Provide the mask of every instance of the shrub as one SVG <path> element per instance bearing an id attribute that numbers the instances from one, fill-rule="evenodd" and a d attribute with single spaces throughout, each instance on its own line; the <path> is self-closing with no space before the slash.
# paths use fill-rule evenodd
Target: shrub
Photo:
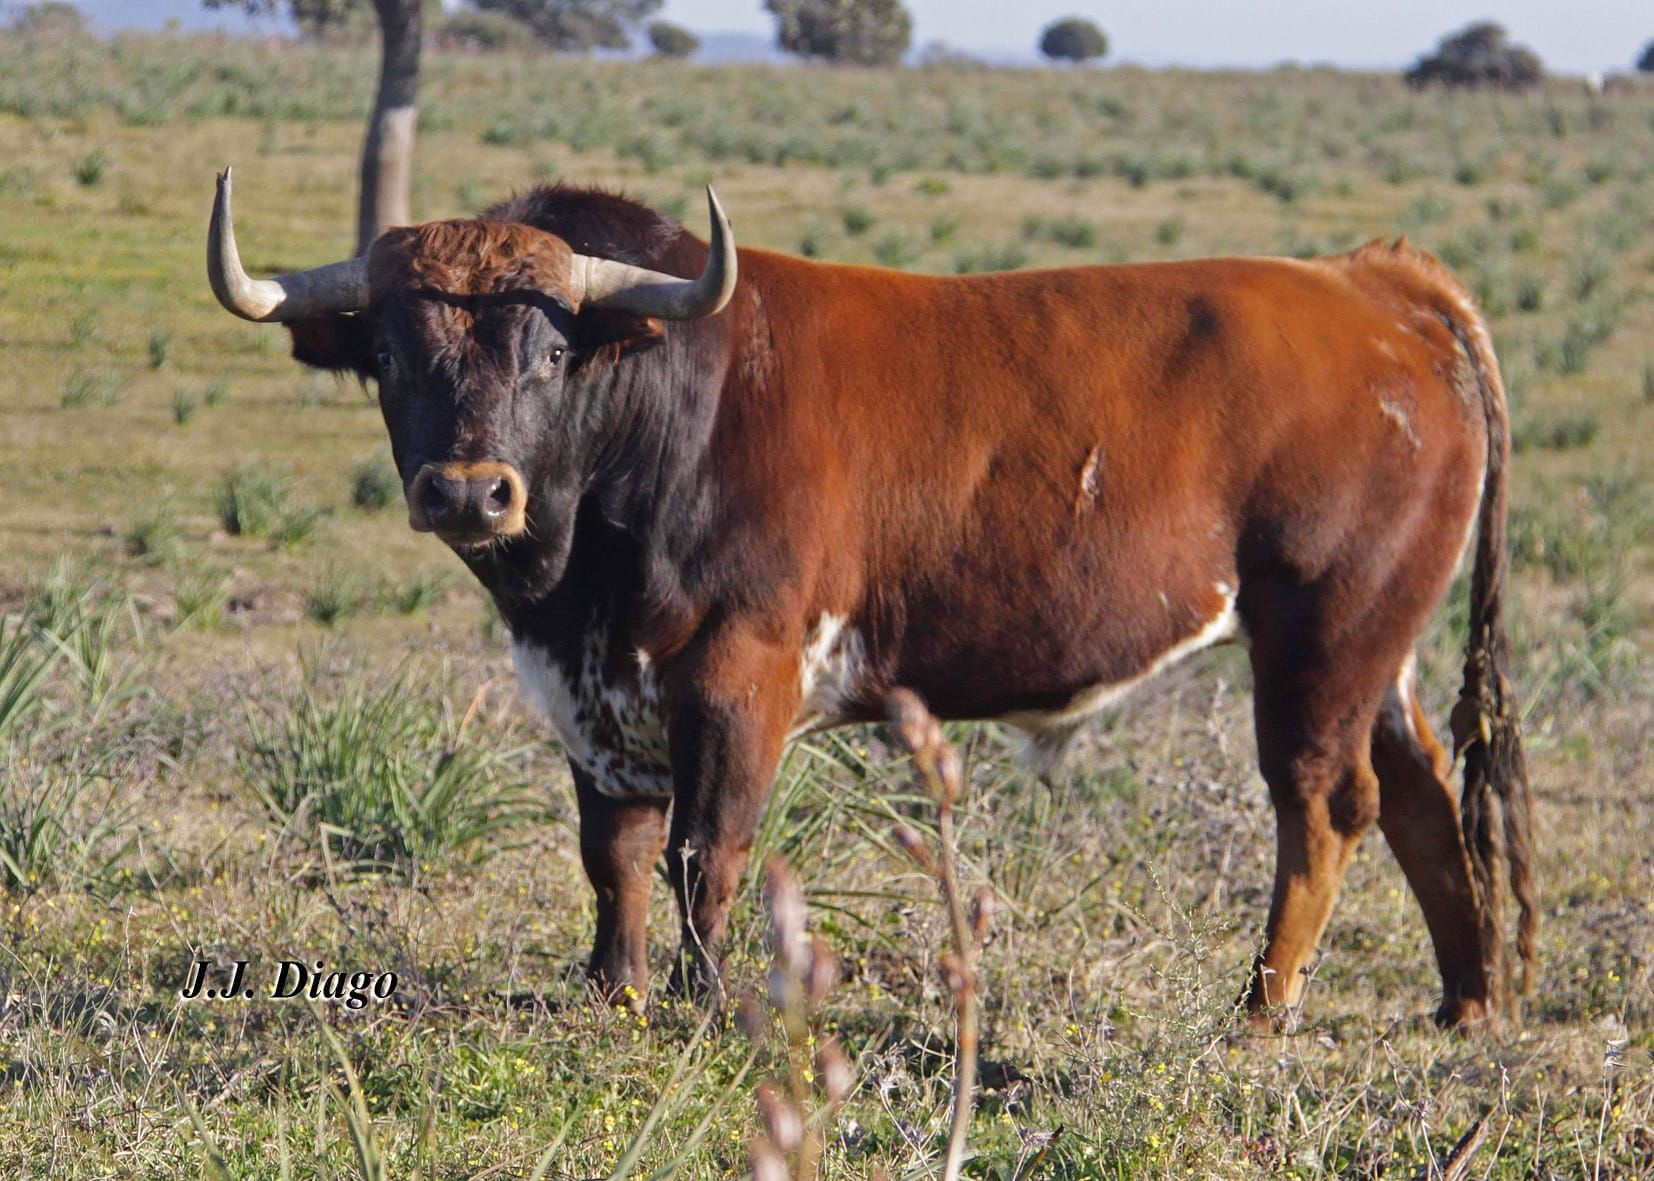
<path id="1" fill-rule="evenodd" d="M 78 182 L 85 187 L 96 187 L 106 178 L 110 163 L 109 159 L 103 152 L 94 150 L 76 161 L 73 171 Z"/>
<path id="2" fill-rule="evenodd" d="M 171 505 L 163 500 L 155 503 L 133 520 L 125 532 L 125 541 L 129 554 L 147 564 L 157 564 L 174 556 L 180 548 L 183 532 Z"/>
<path id="3" fill-rule="evenodd" d="M 1079 17 L 1071 17 L 1051 23 L 1043 30 L 1038 46 L 1041 54 L 1049 59 L 1080 63 L 1106 56 L 1109 46 L 1107 35 L 1092 21 Z"/>
<path id="4" fill-rule="evenodd" d="M 413 614 L 427 609 L 439 600 L 448 583 L 447 578 L 441 575 L 417 574 L 401 587 L 381 592 L 385 605 L 401 614 Z"/>
<path id="5" fill-rule="evenodd" d="M 12 22 L 12 29 L 23 36 L 36 37 L 65 38 L 83 36 L 86 30 L 84 18 L 75 5 L 64 0 L 42 0 L 24 6 Z"/>
<path id="6" fill-rule="evenodd" d="M 899 229 L 893 228 L 880 235 L 873 245 L 874 257 L 881 265 L 899 269 L 908 266 L 918 257 L 919 251 L 906 233 Z"/>
<path id="7" fill-rule="evenodd" d="M 1644 48 L 1637 60 L 1636 65 L 1637 70 L 1644 73 L 1654 73 L 1654 40 L 1651 40 Z"/>
<path id="8" fill-rule="evenodd" d="M 1095 247 L 1098 237 L 1095 222 L 1079 217 L 1047 218 L 1035 215 L 1023 219 L 1021 230 L 1024 239 L 1031 241 L 1044 240 L 1070 248 L 1079 249 Z"/>
<path id="9" fill-rule="evenodd" d="M 35 620 L 8 614 L 0 616 L 0 741 L 8 740 L 13 734 L 23 731 L 23 723 L 37 713 L 45 703 L 40 684 L 60 657 L 62 651 L 47 627 Z"/>
<path id="10" fill-rule="evenodd" d="M 1526 274 L 1517 281 L 1515 297 L 1516 308 L 1524 312 L 1536 312 L 1544 309 L 1549 286 L 1543 276 L 1536 274 Z"/>
<path id="11" fill-rule="evenodd" d="M 539 813 L 530 796 L 508 772 L 520 752 L 485 753 L 448 722 L 440 699 L 413 686 L 400 674 L 376 690 L 358 679 L 346 683 L 334 697 L 323 698 L 309 685 L 289 700 L 278 719 L 249 718 L 250 738 L 239 761 L 240 775 L 255 805 L 274 828 L 291 831 L 360 869 L 395 867 L 411 871 L 442 856 L 468 852 L 497 831 Z"/>
<path id="12" fill-rule="evenodd" d="M 70 342 L 72 346 L 79 348 L 91 342 L 97 335 L 101 318 L 95 310 L 88 309 L 78 314 L 70 323 Z"/>
<path id="13" fill-rule="evenodd" d="M 866 232 L 873 225 L 874 218 L 868 211 L 859 207 L 849 207 L 842 212 L 842 221 L 845 231 L 852 236 L 858 236 Z"/>
<path id="14" fill-rule="evenodd" d="M 1437 85 L 1453 87 L 1525 90 L 1537 85 L 1543 78 L 1543 67 L 1538 57 L 1529 49 L 1509 43 L 1505 29 L 1493 21 L 1476 22 L 1440 41 L 1435 54 L 1423 56 L 1405 75 L 1406 83 L 1416 89 Z"/>
<path id="15" fill-rule="evenodd" d="M 175 605 L 174 626 L 181 627 L 191 623 L 198 623 L 208 627 L 215 626 L 220 622 L 230 582 L 230 575 L 222 569 L 192 563 L 177 569 L 174 582 L 174 599 Z"/>
<path id="16" fill-rule="evenodd" d="M 219 494 L 218 513 L 223 528 L 231 535 L 253 537 L 272 535 L 278 530 L 289 513 L 289 488 L 287 480 L 272 471 L 251 465 L 242 465 L 233 470 L 225 479 Z"/>
<path id="17" fill-rule="evenodd" d="M 175 423 L 180 426 L 185 426 L 192 420 L 198 407 L 198 402 L 194 395 L 181 388 L 175 390 L 172 399 L 172 407 Z"/>
<path id="18" fill-rule="evenodd" d="M 521 23 L 538 41 L 556 50 L 585 52 L 597 48 L 623 50 L 630 47 L 629 28 L 647 17 L 660 7 L 662 0 L 606 0 L 602 3 L 535 0 L 472 0 L 472 7 L 485 13 L 506 15 Z"/>
<path id="19" fill-rule="evenodd" d="M 495 52 L 527 49 L 535 43 L 534 33 L 522 22 L 503 12 L 483 11 L 460 11 L 447 16 L 438 27 L 435 34 L 436 44 L 443 49 L 482 52 Z"/>
<path id="20" fill-rule="evenodd" d="M 1011 242 L 995 246 L 991 245 L 957 255 L 954 260 L 953 269 L 959 275 L 1019 269 L 1028 262 L 1028 251 L 1019 243 Z"/>
<path id="21" fill-rule="evenodd" d="M 147 346 L 150 367 L 157 370 L 166 365 L 171 355 L 172 342 L 170 333 L 164 328 L 157 327 L 152 329 L 148 335 Z"/>
<path id="22" fill-rule="evenodd" d="M 1512 435 L 1513 450 L 1520 452 L 1531 450 L 1571 450 L 1589 446 L 1598 436 L 1601 424 L 1594 415 L 1587 413 L 1574 413 L 1554 417 L 1521 421 L 1515 424 Z"/>
<path id="23" fill-rule="evenodd" d="M 783 51 L 807 58 L 818 58 L 840 63 L 875 66 L 896 64 L 906 52 L 911 41 L 912 20 L 900 0 L 765 0 L 765 9 L 777 18 L 777 43 Z"/>
<path id="24" fill-rule="evenodd" d="M 402 496 L 401 481 L 387 455 L 380 452 L 358 464 L 351 472 L 351 500 L 356 507 L 368 511 L 377 511 L 387 508 Z"/>
<path id="25" fill-rule="evenodd" d="M 699 38 L 686 28 L 668 21 L 656 21 L 649 26 L 647 33 L 651 47 L 657 55 L 668 58 L 681 59 L 687 58 L 696 53 L 700 45 Z"/>
<path id="26" fill-rule="evenodd" d="M 98 889 L 112 884 L 137 841 L 133 809 L 115 804 L 115 788 L 108 779 L 79 767 L 31 760 L 7 751 L 0 755 L 0 776 L 9 788 L 0 798 L 0 890 L 12 894 L 31 894 L 48 887 Z M 101 783 L 104 790 L 95 794 L 94 786 Z"/>
<path id="27" fill-rule="evenodd" d="M 93 373 L 77 369 L 66 380 L 59 398 L 63 408 L 76 408 L 94 404 L 108 407 L 117 403 L 123 392 L 123 384 L 118 376 L 109 372 Z"/>
<path id="28" fill-rule="evenodd" d="M 327 569 L 322 572 L 306 596 L 305 609 L 306 617 L 326 626 L 331 626 L 340 620 L 356 613 L 364 606 L 365 598 L 362 583 L 358 578 L 335 569 Z"/>

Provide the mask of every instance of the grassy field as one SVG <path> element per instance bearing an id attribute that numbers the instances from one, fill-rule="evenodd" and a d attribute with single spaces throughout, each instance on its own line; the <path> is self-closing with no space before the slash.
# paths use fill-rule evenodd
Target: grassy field
<path id="1" fill-rule="evenodd" d="M 516 696 L 499 627 L 451 554 L 405 528 L 371 392 L 299 371 L 280 332 L 238 323 L 212 304 L 200 257 L 214 168 L 235 163 L 242 248 L 254 272 L 309 266 L 346 253 L 367 74 L 348 53 L 200 41 L 32 44 L 0 36 L 0 988 L 0 1175 L 23 1177 L 528 1177 L 728 1178 L 744 1169 L 756 1080 L 781 1069 L 782 1042 L 656 999 L 641 1016 L 587 1004 L 578 975 L 591 924 L 567 772 Z M 1380 839 L 1362 848 L 1327 936 L 1298 1031 L 1281 1037 L 1238 1036 L 1231 1018 L 1267 907 L 1273 828 L 1254 763 L 1244 656 L 1219 653 L 1147 691 L 1096 730 L 1053 786 L 1020 773 L 997 731 L 958 729 L 971 767 L 959 848 L 971 886 L 991 884 L 1001 916 L 986 955 L 983 1090 L 972 1134 L 973 1178 L 1424 1176 L 1476 1117 L 1490 1128 L 1473 1176 L 1654 1176 L 1654 854 L 1649 850 L 1654 697 L 1648 654 L 1654 591 L 1654 90 L 1593 98 L 1568 83 L 1528 97 L 1411 95 L 1390 79 L 1295 71 L 1267 74 L 766 70 L 436 56 L 430 67 L 414 201 L 421 217 L 463 213 L 547 175 L 617 184 L 698 225 L 695 189 L 714 178 L 744 243 L 938 272 L 1238 253 L 1316 253 L 1403 231 L 1460 270 L 1490 313 L 1516 415 L 1513 626 L 1536 798 L 1544 964 L 1521 1031 L 1468 1040 L 1433 1029 L 1435 974 L 1422 921 Z M 952 1072 L 951 1011 L 936 972 L 946 922 L 928 882 L 889 843 L 893 822 L 925 827 L 930 814 L 880 732 L 848 731 L 799 744 L 783 768 L 755 857 L 782 852 L 803 876 L 812 922 L 846 969 L 819 1020 L 850 1052 L 858 1083 L 829 1139 L 825 1176 L 930 1176 L 942 1152 Z M 394 1004 L 179 1000 L 191 963 L 204 958 L 396 971 Z M 1422 693 L 1444 726 L 1463 636 L 1462 587 L 1443 610 L 1422 657 Z M 738 991 L 763 991 L 762 915 L 755 881 L 737 905 L 731 975 Z M 657 958 L 673 925 L 658 889 Z"/>

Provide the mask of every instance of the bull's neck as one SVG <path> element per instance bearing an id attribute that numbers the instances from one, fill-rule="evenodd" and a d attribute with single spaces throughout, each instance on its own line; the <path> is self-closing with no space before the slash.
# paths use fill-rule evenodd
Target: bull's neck
<path id="1" fill-rule="evenodd" d="M 668 325 L 663 340 L 654 348 L 625 359 L 597 378 L 607 386 L 598 393 L 612 413 L 590 482 L 587 500 L 605 525 L 635 547 L 639 585 L 633 589 L 640 602 L 663 605 L 681 603 L 685 593 L 685 570 L 704 549 L 707 533 L 715 517 L 716 474 L 708 458 L 728 367 L 728 326 L 721 317 L 711 321 Z"/>

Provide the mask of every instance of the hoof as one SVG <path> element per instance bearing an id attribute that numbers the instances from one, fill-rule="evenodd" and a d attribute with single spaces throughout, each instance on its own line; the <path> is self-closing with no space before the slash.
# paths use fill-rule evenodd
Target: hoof
<path id="1" fill-rule="evenodd" d="M 638 1013 L 643 1012 L 647 999 L 647 985 L 645 980 L 632 973 L 620 973 L 608 971 L 598 965 L 591 965 L 586 972 L 588 990 L 595 1001 Z"/>
<path id="2" fill-rule="evenodd" d="M 1497 1030 L 1499 1023 L 1496 1015 L 1484 998 L 1474 997 L 1459 997 L 1444 1000 L 1434 1015 L 1436 1023 L 1443 1028 L 1462 1033 L 1492 1032 Z"/>
<path id="3" fill-rule="evenodd" d="M 1248 1006 L 1240 1022 L 1245 1032 L 1256 1035 L 1276 1036 L 1292 1032 L 1298 1024 L 1298 1014 L 1296 1008 L 1285 1006 Z"/>
<path id="4" fill-rule="evenodd" d="M 675 998 L 696 1001 L 721 998 L 724 992 L 720 969 L 717 962 L 698 950 L 682 952 L 673 967 L 668 983 L 668 993 Z"/>

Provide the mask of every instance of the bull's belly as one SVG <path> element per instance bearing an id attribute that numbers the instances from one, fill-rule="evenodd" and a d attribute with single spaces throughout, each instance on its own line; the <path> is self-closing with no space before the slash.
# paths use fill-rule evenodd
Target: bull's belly
<path id="1" fill-rule="evenodd" d="M 547 648 L 527 640 L 514 641 L 512 654 L 519 681 L 553 726 L 571 762 L 591 777 L 598 792 L 615 799 L 665 799 L 673 794 L 666 720 L 657 673 L 644 653 L 637 652 L 635 674 L 619 682 L 607 677 L 610 631 L 601 623 L 587 632 L 577 661 L 556 661 Z M 1053 708 L 1006 710 L 990 717 L 1029 733 L 1029 761 L 1039 769 L 1054 760 L 1075 730 L 1090 716 L 1115 704 L 1136 687 L 1186 657 L 1239 635 L 1234 593 L 1227 585 L 1214 586 L 1220 606 L 1202 626 L 1175 642 L 1129 675 L 1079 687 Z M 789 740 L 808 732 L 863 720 L 888 686 L 872 685 L 864 638 L 840 616 L 821 615 L 807 637 L 798 662 L 800 704 L 789 733 Z"/>

